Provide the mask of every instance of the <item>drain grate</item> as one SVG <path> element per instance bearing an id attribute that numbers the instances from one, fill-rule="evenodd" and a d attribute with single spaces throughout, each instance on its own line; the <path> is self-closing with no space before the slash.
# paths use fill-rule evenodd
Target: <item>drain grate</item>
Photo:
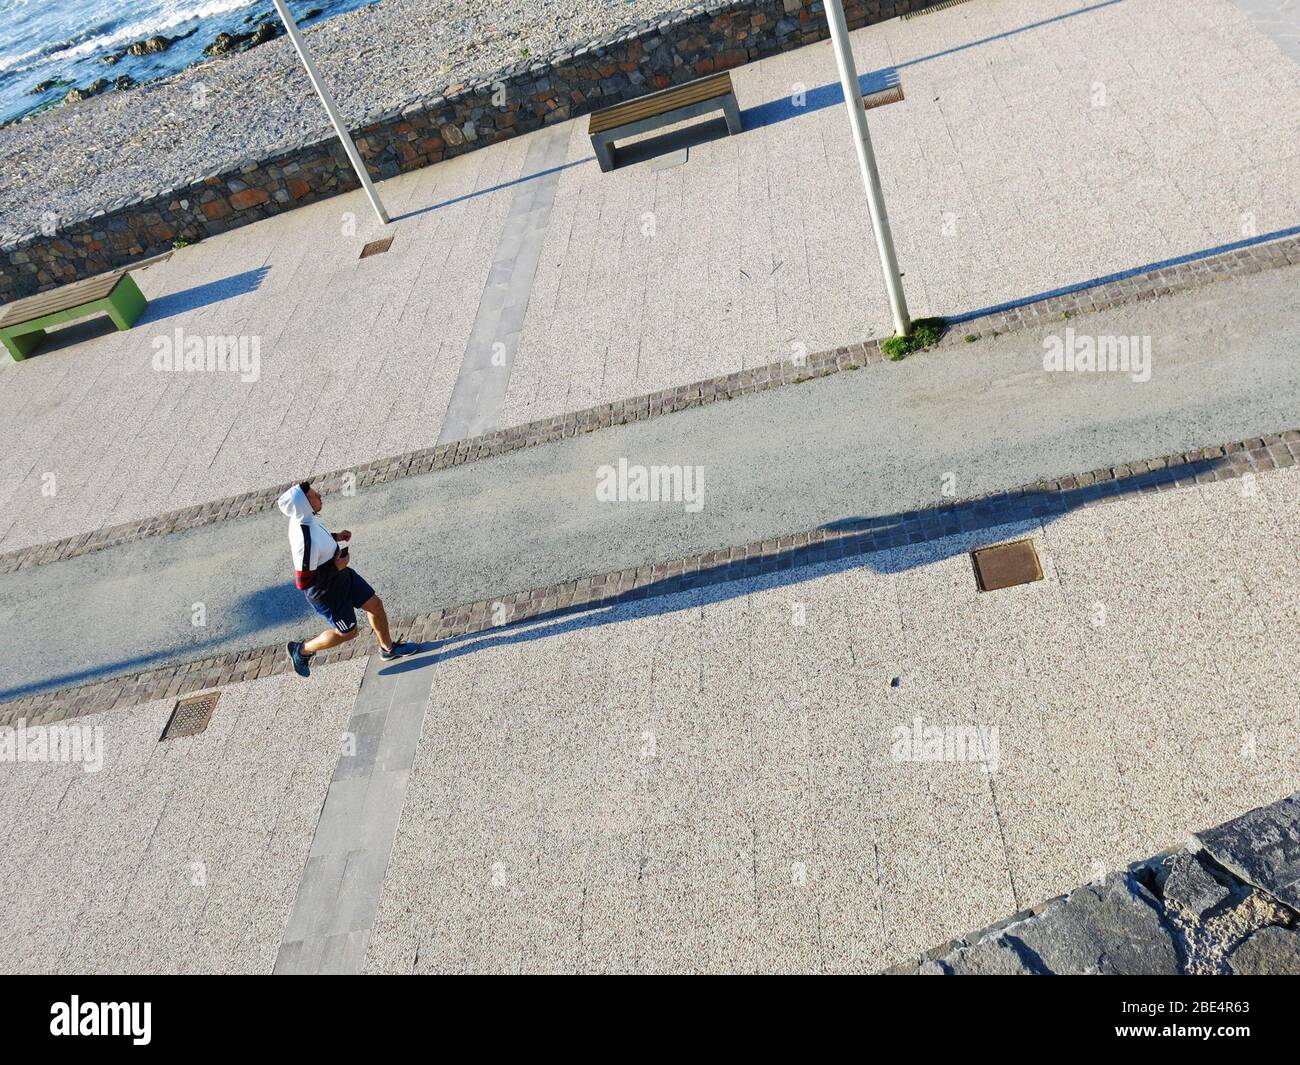
<path id="1" fill-rule="evenodd" d="M 943 1 L 920 9 L 909 12 L 900 17 L 904 20 L 909 20 L 923 15 L 932 13 L 954 7 L 969 2 L 969 0 L 941 0 Z"/>
<path id="2" fill-rule="evenodd" d="M 208 727 L 220 694 L 219 690 L 182 699 L 178 701 L 160 738 L 160 742 L 177 737 L 192 736 L 202 732 Z"/>
<path id="3" fill-rule="evenodd" d="M 901 84 L 864 95 L 863 100 L 865 109 L 870 109 L 902 101 L 904 97 L 902 86 Z"/>
<path id="4" fill-rule="evenodd" d="M 381 254 L 389 250 L 393 242 L 394 237 L 390 236 L 366 244 L 361 251 L 359 258 L 363 259 L 375 255 Z"/>
<path id="5" fill-rule="evenodd" d="M 1043 579 L 1042 567 L 1032 539 L 1026 539 L 978 549 L 971 552 L 976 579 L 980 591 L 990 591 L 1033 582 Z"/>

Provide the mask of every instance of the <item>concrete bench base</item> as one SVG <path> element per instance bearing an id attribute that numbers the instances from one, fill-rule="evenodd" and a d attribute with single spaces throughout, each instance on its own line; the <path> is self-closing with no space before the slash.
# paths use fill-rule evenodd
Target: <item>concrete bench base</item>
<path id="1" fill-rule="evenodd" d="M 739 107 L 734 93 L 727 94 L 655 115 L 601 132 L 591 134 L 591 140 L 601 171 L 608 172 L 615 168 L 615 141 L 663 127 L 720 110 L 725 114 L 729 135 L 735 135 L 742 131 Z"/>
<path id="2" fill-rule="evenodd" d="M 47 327 L 99 313 L 107 314 L 119 330 L 127 330 L 133 326 L 147 306 L 147 301 L 128 273 L 122 273 L 108 293 L 98 298 L 64 307 L 24 321 L 12 321 L 7 313 L 5 324 L 0 325 L 0 341 L 16 361 L 22 361 L 36 350 L 45 338 Z M 13 308 L 20 308 L 25 301 L 21 301 Z"/>

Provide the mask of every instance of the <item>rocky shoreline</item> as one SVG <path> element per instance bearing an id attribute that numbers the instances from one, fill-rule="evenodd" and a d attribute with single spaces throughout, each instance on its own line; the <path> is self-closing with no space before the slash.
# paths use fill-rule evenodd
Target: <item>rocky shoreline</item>
<path id="1" fill-rule="evenodd" d="M 4 220 L 0 243 L 89 215 L 105 203 L 165 189 L 323 131 L 326 119 L 281 27 L 272 32 L 262 20 L 245 33 L 220 35 L 209 47 L 213 57 L 161 81 L 117 85 L 108 78 L 84 88 L 70 87 L 70 102 L 0 128 L 0 214 Z M 333 88 L 352 127 L 417 100 L 435 97 L 502 69 L 655 20 L 683 6 L 682 0 L 630 0 L 589 6 L 575 13 L 563 0 L 530 0 L 507 8 L 461 0 L 386 0 L 306 28 L 304 34 L 318 66 Z M 157 49 L 168 46 L 150 39 L 128 46 Z"/>
<path id="2" fill-rule="evenodd" d="M 285 35 L 284 26 L 276 14 L 268 11 L 248 16 L 243 22 L 253 29 L 233 33 L 225 31 L 217 32 L 202 50 L 202 55 L 209 58 L 245 51 Z M 60 78 L 52 78 L 40 82 L 27 91 L 29 95 L 40 96 L 55 88 L 66 87 L 67 91 L 62 98 L 35 111 L 0 125 L 7 125 L 25 121 L 48 108 L 81 101 L 114 89 L 120 91 L 135 87 L 138 81 L 130 75 L 123 75 L 113 79 L 97 78 L 82 86 Z M 168 51 L 174 44 L 188 39 L 200 31 L 197 27 L 184 33 L 174 35 L 156 34 L 133 42 L 119 51 L 103 55 L 99 61 L 105 65 L 113 66 L 127 58 L 157 55 Z M 321 8 L 312 8 L 299 17 L 300 24 L 318 17 L 323 13 Z M 165 80 L 160 77 L 146 80 Z"/>
<path id="3" fill-rule="evenodd" d="M 265 13 L 258 16 L 249 16 L 245 23 L 254 23 L 253 29 L 247 32 L 218 32 L 202 50 L 204 56 L 210 58 L 244 51 L 277 38 L 286 32 L 278 17 Z M 131 75 L 123 75 L 113 79 L 97 78 L 82 87 L 61 79 L 48 79 L 37 84 L 28 91 L 29 95 L 38 96 L 58 87 L 68 87 L 62 99 L 49 106 L 77 103 L 110 90 L 122 91 L 136 86 L 136 80 Z M 133 42 L 120 51 L 103 55 L 99 61 L 112 67 L 129 56 L 141 57 L 160 54 L 169 50 L 172 45 L 189 38 L 198 32 L 197 28 L 185 33 L 171 36 L 159 34 Z M 320 15 L 322 10 L 315 7 L 301 16 L 304 21 Z M 4 124 L 13 124 L 31 119 L 39 111 Z"/>

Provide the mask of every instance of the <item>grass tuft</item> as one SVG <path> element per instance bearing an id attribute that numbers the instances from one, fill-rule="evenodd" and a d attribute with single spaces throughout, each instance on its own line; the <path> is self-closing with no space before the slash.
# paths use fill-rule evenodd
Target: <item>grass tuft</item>
<path id="1" fill-rule="evenodd" d="M 935 345 L 942 337 L 946 328 L 945 320 L 939 317 L 916 320 L 912 325 L 912 332 L 906 336 L 893 336 L 882 341 L 880 346 L 883 353 L 892 361 L 899 361 L 914 352 Z"/>

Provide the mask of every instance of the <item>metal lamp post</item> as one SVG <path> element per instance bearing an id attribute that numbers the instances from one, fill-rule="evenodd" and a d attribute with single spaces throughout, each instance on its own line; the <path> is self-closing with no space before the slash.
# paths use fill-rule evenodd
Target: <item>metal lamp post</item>
<path id="1" fill-rule="evenodd" d="M 911 331 L 911 321 L 907 307 L 879 176 L 869 133 L 860 85 L 849 41 L 847 24 L 841 0 L 823 0 L 862 176 L 868 199 L 872 225 L 888 292 L 896 335 L 907 336 Z"/>
<path id="2" fill-rule="evenodd" d="M 332 96 L 320 77 L 306 48 L 293 18 L 286 6 L 285 0 L 271 0 L 286 27 L 290 39 L 306 70 L 307 74 L 323 105 L 367 196 L 381 223 L 387 225 L 390 219 L 369 176 L 365 165 L 338 111 Z"/>

